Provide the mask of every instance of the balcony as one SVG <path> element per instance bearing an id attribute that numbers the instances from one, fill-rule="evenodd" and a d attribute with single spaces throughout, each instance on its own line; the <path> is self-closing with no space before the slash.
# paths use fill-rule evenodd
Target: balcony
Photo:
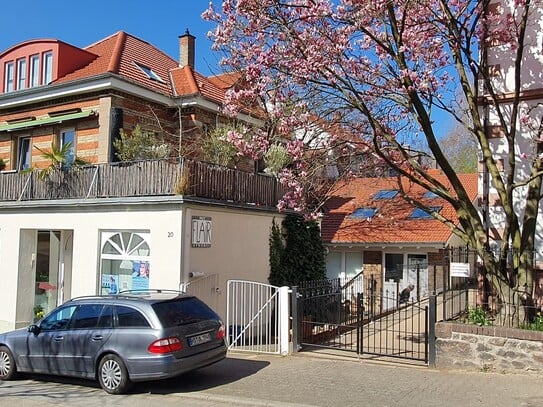
<path id="1" fill-rule="evenodd" d="M 247 172 L 203 162 L 184 159 L 167 159 L 90 165 L 65 171 L 56 171 L 44 179 L 39 179 L 39 171 L 26 172 L 5 172 L 0 174 L 0 202 L 13 201 L 24 201 L 70 199 L 114 198 L 127 197 L 183 195 L 237 204 L 274 208 L 283 194 L 282 188 L 275 177 Z"/>

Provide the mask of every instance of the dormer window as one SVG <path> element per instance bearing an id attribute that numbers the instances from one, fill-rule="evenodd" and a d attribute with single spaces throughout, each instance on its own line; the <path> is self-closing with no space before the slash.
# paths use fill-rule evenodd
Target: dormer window
<path id="1" fill-rule="evenodd" d="M 4 83 L 3 92 L 5 93 L 50 84 L 54 78 L 54 52 L 51 50 L 44 51 L 46 52 L 33 54 L 4 62 Z"/>
<path id="2" fill-rule="evenodd" d="M 5 92 L 10 92 L 14 91 L 15 81 L 15 69 L 14 64 L 11 60 L 11 62 L 7 62 L 5 65 L 5 81 L 4 86 Z"/>
<path id="3" fill-rule="evenodd" d="M 162 83 L 166 82 L 156 73 L 150 68 L 144 65 L 138 64 L 140 63 L 135 63 L 138 68 L 140 68 L 142 72 L 144 72 L 149 79 L 157 81 Z"/>
<path id="4" fill-rule="evenodd" d="M 40 59 L 38 54 L 30 56 L 30 87 L 34 87 L 39 86 L 40 76 Z"/>
<path id="5" fill-rule="evenodd" d="M 27 66 L 25 57 L 17 60 L 17 89 L 24 89 L 28 86 L 26 85 L 27 77 L 26 66 Z"/>
<path id="6" fill-rule="evenodd" d="M 51 83 L 53 79 L 53 53 L 50 51 L 43 54 L 43 72 L 42 85 L 46 85 Z"/>

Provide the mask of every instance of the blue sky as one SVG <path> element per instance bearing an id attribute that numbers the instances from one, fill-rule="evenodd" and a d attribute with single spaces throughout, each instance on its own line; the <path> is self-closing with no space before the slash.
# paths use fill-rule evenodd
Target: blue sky
<path id="1" fill-rule="evenodd" d="M 201 14 L 208 6 L 210 0 L 100 0 L 84 1 L 62 0 L 25 0 L 22 4 L 17 1 L 3 1 L 1 9 L 2 21 L 0 28 L 0 52 L 23 41 L 39 38 L 55 38 L 79 47 L 84 47 L 122 30 L 152 44 L 177 60 L 179 55 L 178 36 L 183 34 L 187 28 L 196 38 L 196 69 L 204 75 L 219 73 L 218 56 L 210 51 L 212 43 L 207 39 L 207 32 L 215 27 L 201 19 Z"/>
<path id="2" fill-rule="evenodd" d="M 207 38 L 207 33 L 215 27 L 213 23 L 202 21 L 201 14 L 208 6 L 210 0 L 94 0 L 90 1 L 58 0 L 26 0 L 22 3 L 4 0 L 1 7 L 2 21 L 0 28 L 0 52 L 26 40 L 40 38 L 54 38 L 82 48 L 98 41 L 121 30 L 147 41 L 177 60 L 179 56 L 178 36 L 183 34 L 188 29 L 196 38 L 196 70 L 205 75 L 221 73 L 218 65 L 219 55 L 211 51 L 212 42 Z M 439 135 L 446 134 L 451 124 L 446 120 L 441 119 L 441 115 L 436 114 L 435 118 L 443 123 L 438 129 Z M 213 0 L 214 4 L 220 9 L 221 0 Z"/>

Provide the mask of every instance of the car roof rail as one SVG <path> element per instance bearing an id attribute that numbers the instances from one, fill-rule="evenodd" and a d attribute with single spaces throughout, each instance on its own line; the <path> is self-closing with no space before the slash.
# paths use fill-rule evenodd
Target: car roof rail
<path id="1" fill-rule="evenodd" d="M 151 294 L 155 293 L 159 294 L 163 293 L 170 294 L 187 294 L 182 291 L 177 290 L 173 289 L 133 289 L 131 290 L 121 290 L 117 295 L 130 294 L 128 295 L 141 294 Z"/>
<path id="2" fill-rule="evenodd" d="M 97 295 L 88 295 L 84 296 L 79 296 L 71 298 L 66 301 L 66 303 L 69 302 L 77 300 L 86 299 L 98 299 L 103 298 L 103 296 Z"/>

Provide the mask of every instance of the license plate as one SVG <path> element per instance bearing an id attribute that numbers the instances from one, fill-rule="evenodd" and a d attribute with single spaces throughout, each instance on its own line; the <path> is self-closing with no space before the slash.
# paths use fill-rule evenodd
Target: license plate
<path id="1" fill-rule="evenodd" d="M 188 338 L 188 342 L 189 346 L 195 346 L 211 341 L 211 336 L 208 332 L 203 334 L 194 336 Z"/>

